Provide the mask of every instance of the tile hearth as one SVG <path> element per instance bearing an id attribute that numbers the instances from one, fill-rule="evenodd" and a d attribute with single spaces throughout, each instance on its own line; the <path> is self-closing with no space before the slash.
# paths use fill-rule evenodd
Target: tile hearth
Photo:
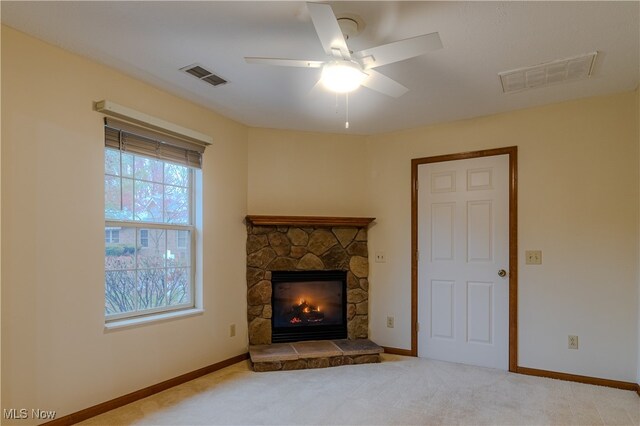
<path id="1" fill-rule="evenodd" d="M 255 371 L 262 372 L 269 371 L 320 368 L 354 364 L 375 363 L 380 362 L 380 354 L 384 352 L 382 348 L 368 339 L 341 339 L 337 340 L 310 341 L 287 343 L 279 343 L 268 345 L 253 345 L 249 347 L 250 357 Z"/>

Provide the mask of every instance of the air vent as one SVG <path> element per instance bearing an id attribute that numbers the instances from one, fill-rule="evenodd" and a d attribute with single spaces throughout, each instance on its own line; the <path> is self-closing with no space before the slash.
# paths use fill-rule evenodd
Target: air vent
<path id="1" fill-rule="evenodd" d="M 503 91 L 505 93 L 517 92 L 529 89 L 542 87 L 554 84 L 587 78 L 591 75 L 597 52 L 593 52 L 587 54 L 545 63 L 537 65 L 498 73 L 501 80 Z"/>
<path id="2" fill-rule="evenodd" d="M 205 82 L 214 86 L 224 85 L 228 81 L 210 71 L 200 65 L 193 64 L 182 68 L 180 70 L 189 74 Z"/>

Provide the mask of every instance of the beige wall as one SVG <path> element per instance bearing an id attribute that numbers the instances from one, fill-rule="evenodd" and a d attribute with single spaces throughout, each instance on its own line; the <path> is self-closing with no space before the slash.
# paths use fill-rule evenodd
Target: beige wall
<path id="1" fill-rule="evenodd" d="M 2 26 L 2 160 L 2 407 L 56 410 L 61 416 L 245 352 L 246 348 L 245 230 L 242 220 L 246 213 L 247 187 L 247 127 L 109 69 Z M 103 224 L 103 133 L 101 115 L 92 110 L 92 101 L 107 99 L 212 136 L 215 142 L 205 153 L 203 173 L 204 189 L 204 315 L 108 332 L 104 331 Z M 229 323 L 237 324 L 237 337 L 228 338 Z"/>
<path id="2" fill-rule="evenodd" d="M 248 208 L 249 214 L 337 216 L 367 216 L 370 212 L 368 205 L 369 196 L 367 192 L 369 177 L 366 137 L 343 134 L 331 134 L 253 128 L 249 129 L 249 149 Z"/>
<path id="3" fill-rule="evenodd" d="M 513 145 L 519 146 L 520 365 L 619 380 L 640 380 L 638 320 L 639 160 L 637 92 L 583 100 L 372 137 L 248 128 L 114 71 L 2 27 L 2 60 L 2 152 L 1 161 L 2 245 L 2 406 L 53 409 L 64 415 L 246 351 L 245 229 L 241 221 L 245 214 L 376 216 L 378 221 L 370 230 L 370 251 L 385 250 L 387 263 L 371 265 L 370 311 L 372 339 L 385 346 L 410 348 L 410 158 Z M 101 115 L 91 110 L 93 101 L 105 98 L 213 136 L 215 141 L 205 154 L 204 183 L 204 315 L 107 333 L 103 329 L 103 232 L 102 136 Z M 543 266 L 524 266 L 524 249 L 543 249 Z M 566 349 L 567 334 L 580 335 L 580 351 Z M 395 329 L 385 328 L 386 315 L 395 315 Z M 238 326 L 236 338 L 227 337 L 229 323 Z"/>
<path id="4" fill-rule="evenodd" d="M 410 348 L 410 160 L 414 158 L 515 145 L 519 151 L 519 333 L 519 365 L 528 367 L 628 381 L 636 379 L 638 310 L 638 112 L 635 92 L 605 97 L 593 98 L 373 137 L 369 138 L 372 167 L 372 215 L 377 217 L 377 224 L 370 232 L 370 251 L 384 250 L 388 260 L 383 264 L 371 263 L 371 336 L 377 343 L 400 348 Z M 539 266 L 523 265 L 525 249 L 542 249 L 544 265 Z M 580 350 L 567 350 L 568 334 L 578 334 Z M 395 315 L 395 329 L 385 328 L 386 315 Z"/>
<path id="5" fill-rule="evenodd" d="M 410 159 L 479 149 L 519 145 L 520 316 L 519 364 L 523 366 L 621 380 L 635 380 L 637 374 L 638 282 L 638 113 L 635 92 L 571 102 L 389 134 L 365 137 L 262 129 L 249 129 L 249 214 L 322 215 L 360 215 L 378 218 L 370 231 L 370 253 L 385 251 L 387 263 L 371 263 L 370 329 L 373 340 L 382 345 L 406 349 L 410 348 Z M 525 266 L 523 260 L 524 249 L 542 249 L 544 262 L 543 266 Z M 580 339 L 579 351 L 567 350 L 567 335 L 576 333 Z M 395 316 L 396 326 L 390 330 L 385 323 L 387 315 Z"/>

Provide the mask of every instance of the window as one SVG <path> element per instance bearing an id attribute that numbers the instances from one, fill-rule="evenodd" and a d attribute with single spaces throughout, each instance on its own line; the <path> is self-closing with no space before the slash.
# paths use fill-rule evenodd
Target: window
<path id="1" fill-rule="evenodd" d="M 176 244 L 178 249 L 186 249 L 187 247 L 189 237 L 188 232 L 184 231 L 178 231 L 177 234 L 177 240 Z"/>
<path id="2" fill-rule="evenodd" d="M 119 227 L 118 229 L 110 228 L 106 227 L 108 228 L 105 228 L 105 243 L 108 244 L 115 244 L 119 243 Z"/>
<path id="3" fill-rule="evenodd" d="M 189 151 L 182 159 L 164 155 L 152 156 L 145 151 L 123 142 L 123 130 L 118 130 L 118 149 L 114 148 L 112 128 L 107 125 L 104 156 L 105 202 L 105 314 L 107 321 L 195 307 L 195 256 L 192 252 L 195 248 L 195 175 L 199 170 L 191 166 L 193 162 L 193 152 Z M 146 137 L 134 136 L 133 142 L 153 143 L 158 147 L 149 153 L 162 153 L 158 142 L 148 142 Z M 131 138 L 131 133 L 125 133 L 127 137 Z M 176 157 L 175 150 L 169 152 Z"/>
<path id="4" fill-rule="evenodd" d="M 142 248 L 148 248 L 149 246 L 149 231 L 146 229 L 141 229 L 140 232 L 140 237 L 139 246 Z"/>

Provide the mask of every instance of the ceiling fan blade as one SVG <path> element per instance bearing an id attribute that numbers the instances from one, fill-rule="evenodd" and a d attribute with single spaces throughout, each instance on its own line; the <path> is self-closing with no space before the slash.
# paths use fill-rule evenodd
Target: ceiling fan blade
<path id="1" fill-rule="evenodd" d="M 248 63 L 281 66 L 297 67 L 310 68 L 318 68 L 322 67 L 324 63 L 323 61 L 307 60 L 285 59 L 277 58 L 247 57 L 244 57 L 245 61 Z"/>
<path id="2" fill-rule="evenodd" d="M 404 86 L 392 79 L 374 70 L 370 69 L 365 72 L 369 75 L 362 83 L 362 85 L 376 91 L 395 98 L 399 97 L 406 93 L 409 90 Z"/>
<path id="3" fill-rule="evenodd" d="M 441 49 L 443 46 L 440 38 L 438 32 L 418 36 L 363 50 L 355 53 L 354 56 L 360 59 L 365 69 L 373 68 L 387 64 L 400 61 L 424 54 L 431 51 Z"/>
<path id="4" fill-rule="evenodd" d="M 309 96 L 313 98 L 316 97 L 320 96 L 326 92 L 321 77 L 312 88 L 308 91 Z"/>
<path id="5" fill-rule="evenodd" d="M 342 32 L 340 28 L 336 17 L 330 5 L 326 4 L 312 3 L 306 3 L 313 23 L 319 38 L 324 49 L 327 54 L 342 59 L 350 59 L 351 56 Z"/>

